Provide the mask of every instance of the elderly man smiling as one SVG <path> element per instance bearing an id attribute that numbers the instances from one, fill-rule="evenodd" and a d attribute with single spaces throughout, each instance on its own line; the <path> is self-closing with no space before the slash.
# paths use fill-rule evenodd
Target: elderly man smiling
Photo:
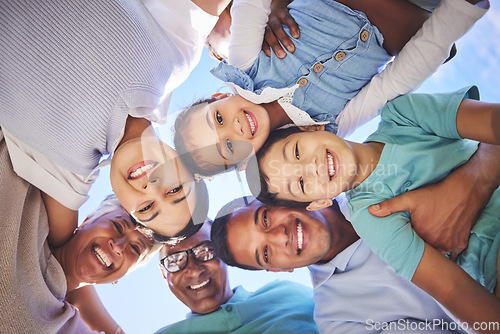
<path id="1" fill-rule="evenodd" d="M 174 295 L 190 309 L 192 313 L 187 315 L 187 319 L 161 329 L 156 333 L 302 333 L 319 333 L 313 318 L 314 306 L 311 289 L 299 284 L 286 281 L 276 281 L 269 283 L 252 293 L 248 292 L 241 286 L 231 289 L 226 264 L 216 257 L 210 239 L 210 223 L 206 222 L 202 228 L 193 236 L 173 246 L 164 246 L 160 251 L 161 264 L 160 268 L 167 283 Z"/>

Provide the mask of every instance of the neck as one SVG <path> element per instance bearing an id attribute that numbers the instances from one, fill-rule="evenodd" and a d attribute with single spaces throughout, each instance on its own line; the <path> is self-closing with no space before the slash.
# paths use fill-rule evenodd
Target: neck
<path id="1" fill-rule="evenodd" d="M 53 255 L 59 263 L 64 271 L 67 283 L 67 292 L 68 292 L 77 288 L 81 286 L 81 282 L 77 281 L 74 277 L 69 271 L 68 267 L 66 264 L 68 260 L 65 254 L 69 253 L 65 250 L 68 244 L 69 243 L 67 243 L 62 246 L 54 249 L 50 249 Z"/>
<path id="2" fill-rule="evenodd" d="M 119 147 L 128 140 L 140 137 L 146 135 L 156 136 L 152 127 L 150 121 L 143 118 L 136 118 L 128 115 L 125 126 L 124 134 L 120 142 L 117 147 Z"/>
<path id="3" fill-rule="evenodd" d="M 346 141 L 348 145 L 350 145 L 355 153 L 357 161 L 357 166 L 356 175 L 352 183 L 347 190 L 353 189 L 360 184 L 374 171 L 378 164 L 384 145 L 383 143 L 374 142 L 362 143 L 358 143 Z"/>
<path id="4" fill-rule="evenodd" d="M 349 246 L 359 239 L 359 237 L 352 226 L 350 222 L 346 220 L 335 200 L 333 205 L 320 211 L 320 212 L 326 220 L 330 228 L 331 234 L 330 233 L 331 243 L 330 251 L 321 259 L 320 263 L 326 263 L 330 261 Z"/>
<path id="5" fill-rule="evenodd" d="M 293 124 L 293 123 L 284 110 L 276 100 L 272 102 L 268 103 L 261 104 L 266 110 L 269 116 L 270 120 L 270 130 L 272 131 L 284 125 L 289 124 Z"/>

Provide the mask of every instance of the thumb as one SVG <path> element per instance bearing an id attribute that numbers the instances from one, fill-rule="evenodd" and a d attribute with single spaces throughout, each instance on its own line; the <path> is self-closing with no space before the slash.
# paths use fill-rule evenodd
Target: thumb
<path id="1" fill-rule="evenodd" d="M 389 215 L 395 212 L 402 211 L 410 211 L 410 203 L 408 199 L 407 193 L 398 196 L 384 201 L 380 203 L 370 206 L 368 209 L 371 214 L 380 217 L 384 217 Z"/>

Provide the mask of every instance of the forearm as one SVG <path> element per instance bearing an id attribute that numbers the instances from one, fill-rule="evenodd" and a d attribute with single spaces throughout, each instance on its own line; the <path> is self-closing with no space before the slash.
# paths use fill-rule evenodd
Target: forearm
<path id="1" fill-rule="evenodd" d="M 447 58 L 452 44 L 467 32 L 474 23 L 487 11 L 463 1 L 449 0 L 443 0 L 431 16 L 417 33 L 405 46 L 396 58 L 379 74 L 373 77 L 369 84 L 364 87 L 346 106 L 336 119 L 339 126 L 338 136 L 344 137 L 352 133 L 356 128 L 377 116 L 386 102 L 398 96 L 409 92 L 416 88 L 433 73 Z"/>
<path id="2" fill-rule="evenodd" d="M 430 246 L 426 245 L 425 250 L 419 265 L 411 281 L 421 288 L 432 296 L 445 307 L 461 321 L 468 323 L 469 328 L 473 328 L 475 323 L 495 323 L 498 327 L 500 320 L 500 300 L 473 279 L 452 261 L 446 258 Z M 490 331 L 486 330 L 480 332 L 484 333 L 497 333 L 492 326 Z"/>
<path id="3" fill-rule="evenodd" d="M 47 213 L 49 222 L 49 230 L 48 241 L 50 246 L 54 248 L 60 247 L 69 240 L 78 224 L 78 212 L 70 209 L 61 204 L 53 198 L 42 192 L 42 196 Z"/>
<path id="4" fill-rule="evenodd" d="M 96 291 L 94 286 L 89 285 L 69 292 L 65 299 L 79 309 L 81 317 L 90 329 L 98 331 L 103 331 L 108 334 L 122 333 L 121 329 L 108 312 L 102 303 Z"/>
<path id="5" fill-rule="evenodd" d="M 232 20 L 231 31 L 231 38 L 229 48 L 228 63 L 244 71 L 248 70 L 253 64 L 257 58 L 261 50 L 265 29 L 270 12 L 270 0 L 258 0 L 254 1 L 242 0 L 235 0 L 231 9 Z"/>

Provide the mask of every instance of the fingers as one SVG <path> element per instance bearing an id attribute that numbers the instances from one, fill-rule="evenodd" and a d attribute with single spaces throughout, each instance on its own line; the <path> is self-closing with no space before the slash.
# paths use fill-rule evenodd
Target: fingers
<path id="1" fill-rule="evenodd" d="M 369 207 L 369 212 L 373 215 L 380 217 L 384 217 L 389 215 L 395 212 L 402 211 L 407 211 L 411 212 L 411 208 L 410 206 L 411 202 L 409 202 L 407 193 L 398 196 L 384 201 L 378 204 L 373 205 Z"/>
<path id="2" fill-rule="evenodd" d="M 265 31 L 263 47 L 262 49 L 269 58 L 271 55 L 271 48 L 274 53 L 275 53 L 277 57 L 281 59 L 285 57 L 286 53 L 277 38 L 274 31 L 271 29 L 269 23 L 266 27 Z"/>

